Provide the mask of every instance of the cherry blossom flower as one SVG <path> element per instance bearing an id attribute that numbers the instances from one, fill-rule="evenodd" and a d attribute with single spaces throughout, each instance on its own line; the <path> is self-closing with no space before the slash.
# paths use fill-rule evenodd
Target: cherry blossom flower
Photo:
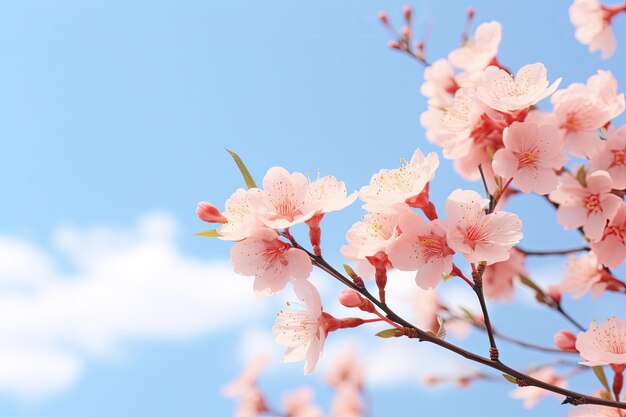
<path id="1" fill-rule="evenodd" d="M 589 51 L 594 52 L 600 49 L 602 59 L 606 59 L 614 53 L 616 46 L 615 36 L 611 27 L 611 9 L 602 5 L 596 0 L 577 0 L 569 7 L 569 13 L 570 21 L 576 27 L 575 36 L 578 41 L 585 45 L 589 45 Z"/>
<path id="2" fill-rule="evenodd" d="M 489 203 L 487 199 L 481 198 L 479 194 L 474 191 L 457 189 L 451 193 L 446 202 L 445 210 L 449 223 L 447 234 L 448 245 L 454 250 L 463 254 L 468 262 L 476 263 L 484 261 L 489 265 L 509 259 L 511 248 L 520 241 L 523 235 L 521 231 L 522 224 L 517 215 L 502 211 L 496 211 L 490 214 L 485 214 L 485 210 Z"/>
<path id="3" fill-rule="evenodd" d="M 357 261 L 372 257 L 380 253 L 385 254 L 389 245 L 399 236 L 399 211 L 395 208 L 390 208 L 385 211 L 375 212 L 371 212 L 363 216 L 363 221 L 355 223 L 346 234 L 347 245 L 342 246 L 341 252 L 346 258 Z"/>
<path id="4" fill-rule="evenodd" d="M 430 153 L 425 157 L 420 149 L 416 149 L 410 161 L 404 164 L 398 169 L 384 169 L 372 176 L 369 185 L 363 187 L 360 191 L 360 198 L 366 203 L 364 207 L 368 210 L 405 203 L 415 207 L 425 207 L 428 202 L 428 184 L 434 177 L 439 161 L 436 153 Z"/>
<path id="5" fill-rule="evenodd" d="M 600 139 L 596 130 L 606 125 L 609 121 L 623 112 L 625 107 L 624 94 L 617 94 L 617 81 L 609 71 L 600 70 L 589 78 L 586 84 L 574 83 L 563 89 L 554 93 L 551 99 L 554 109 L 555 122 L 565 132 L 564 139 L 564 149 L 579 157 L 589 155 L 601 144 Z"/>
<path id="6" fill-rule="evenodd" d="M 485 69 L 484 74 L 484 82 L 482 86 L 478 87 L 477 92 L 478 97 L 488 106 L 494 109 L 505 113 L 525 110 L 551 94 L 556 90 L 562 79 L 560 78 L 550 85 L 547 79 L 547 71 L 544 65 L 540 63 L 526 65 L 519 70 L 514 78 L 506 71 L 495 66 L 490 66 Z"/>
<path id="7" fill-rule="evenodd" d="M 566 266 L 565 278 L 559 285 L 560 292 L 574 292 L 571 298 L 578 299 L 591 290 L 593 299 L 597 299 L 601 293 L 605 291 L 610 284 L 613 278 L 598 262 L 597 255 L 593 252 L 589 252 L 577 257 L 573 256 L 569 257 L 569 262 Z"/>
<path id="8" fill-rule="evenodd" d="M 424 82 L 420 89 L 421 94 L 428 98 L 429 105 L 438 107 L 447 106 L 452 102 L 455 93 L 458 88 L 455 78 L 454 70 L 448 61 L 444 59 L 438 59 L 424 70 Z"/>
<path id="9" fill-rule="evenodd" d="M 542 195 L 550 193 L 557 187 L 558 177 L 554 170 L 559 170 L 567 160 L 561 151 L 561 144 L 558 139 L 559 135 L 558 129 L 552 125 L 539 126 L 530 122 L 516 122 L 504 130 L 503 136 L 504 148 L 497 151 L 493 158 L 493 167 L 494 173 L 506 179 L 513 178 L 515 183 L 522 192 L 534 192 Z"/>
<path id="10" fill-rule="evenodd" d="M 282 399 L 283 405 L 283 414 L 287 417 L 322 417 L 323 413 L 321 409 L 313 403 L 314 393 L 310 388 L 306 387 L 285 394 Z"/>
<path id="11" fill-rule="evenodd" d="M 239 376 L 222 388 L 222 394 L 228 397 L 236 397 L 243 394 L 256 385 L 258 378 L 263 370 L 267 367 L 270 361 L 270 357 L 263 355 L 259 355 L 249 362 L 243 372 Z"/>
<path id="12" fill-rule="evenodd" d="M 418 286 L 424 289 L 434 288 L 441 280 L 443 275 L 448 274 L 452 271 L 452 257 L 454 252 L 448 245 L 446 241 L 446 223 L 435 219 L 432 223 L 426 223 L 421 217 L 413 213 L 409 212 L 399 216 L 399 226 L 403 233 L 388 247 L 388 254 L 390 262 L 398 269 L 408 271 L 417 271 L 415 279 Z"/>
<path id="13" fill-rule="evenodd" d="M 330 417 L 360 417 L 364 415 L 364 408 L 359 389 L 357 386 L 350 384 L 343 384 L 336 388 L 335 395 L 330 406 Z"/>
<path id="14" fill-rule="evenodd" d="M 626 189 L 626 125 L 619 128 L 609 128 L 606 136 L 606 140 L 602 142 L 600 149 L 592 154 L 591 163 L 594 169 L 605 170 L 611 175 L 612 181 L 612 187 L 616 189 Z"/>
<path id="15" fill-rule="evenodd" d="M 487 266 L 483 275 L 483 289 L 485 297 L 492 300 L 497 301 L 509 302 L 513 300 L 514 294 L 514 281 L 518 276 L 527 274 L 524 264 L 526 256 L 517 249 L 512 248 L 510 252 L 510 256 L 508 260 Z"/>
<path id="16" fill-rule="evenodd" d="M 225 211 L 220 214 L 218 209 L 210 203 L 202 202 L 198 203 L 197 214 L 203 220 L 212 223 L 218 223 L 222 225 L 216 229 L 220 239 L 232 241 L 238 241 L 247 238 L 259 230 L 264 227 L 258 216 L 257 212 L 255 208 L 259 203 L 261 199 L 261 190 L 254 188 L 246 190 L 240 188 L 225 202 Z"/>
<path id="17" fill-rule="evenodd" d="M 501 39 L 502 33 L 502 29 L 500 23 L 496 21 L 480 24 L 476 30 L 472 41 L 465 42 L 461 47 L 450 52 L 448 59 L 454 66 L 468 72 L 472 72 L 483 69 L 489 65 L 493 61 L 496 56 Z"/>
<path id="18" fill-rule="evenodd" d="M 354 349 L 347 349 L 335 356 L 325 375 L 325 381 L 332 387 L 337 388 L 342 385 L 348 384 L 355 387 L 362 387 L 364 383 L 364 370 L 360 363 L 356 360 L 357 356 Z"/>
<path id="19" fill-rule="evenodd" d="M 326 176 L 318 179 L 308 185 L 305 201 L 303 205 L 303 212 L 307 213 L 313 211 L 319 215 L 342 210 L 354 202 L 359 195 L 356 191 L 347 196 L 345 183 L 339 181 L 333 176 Z"/>
<path id="20" fill-rule="evenodd" d="M 617 212 L 622 202 L 621 198 L 611 193 L 612 181 L 608 172 L 600 170 L 586 175 L 583 185 L 569 174 L 565 173 L 560 176 L 558 188 L 549 195 L 550 200 L 558 204 L 557 220 L 565 229 L 570 230 L 582 227 L 585 234 L 591 241 L 596 241 L 602 238 L 607 220 L 611 220 Z"/>
<path id="21" fill-rule="evenodd" d="M 237 398 L 237 403 L 234 415 L 234 417 L 256 417 L 264 414 L 270 411 L 265 399 L 263 392 L 257 387 L 253 387 Z"/>
<path id="22" fill-rule="evenodd" d="M 265 228 L 245 240 L 238 242 L 232 247 L 230 257 L 235 272 L 247 276 L 255 276 L 253 288 L 256 295 L 263 296 L 271 295 L 283 290 L 291 278 L 302 280 L 308 278 L 312 269 L 312 264 L 308 254 L 279 239 L 278 232 Z"/>
<path id="23" fill-rule="evenodd" d="M 524 400 L 523 407 L 529 409 L 533 407 L 544 397 L 549 394 L 558 397 L 562 397 L 561 395 L 550 392 L 538 387 L 532 386 L 525 387 L 519 387 L 512 391 L 511 396 L 512 398 Z M 550 384 L 563 388 L 567 388 L 567 382 L 558 376 L 554 368 L 550 367 L 542 367 L 528 372 L 529 376 Z"/>
<path id="24" fill-rule="evenodd" d="M 555 334 L 554 339 L 554 344 L 560 349 L 564 351 L 573 352 L 577 352 L 575 344 L 576 344 L 576 336 L 572 332 L 565 330 L 561 330 Z"/>
<path id="25" fill-rule="evenodd" d="M 599 325 L 594 320 L 587 331 L 578 333 L 575 347 L 586 361 L 580 363 L 588 366 L 617 365 L 626 364 L 626 322 L 616 317 L 612 317 Z"/>
<path id="26" fill-rule="evenodd" d="M 618 267 L 626 257 L 626 203 L 621 203 L 616 214 L 606 227 L 603 234 L 602 239 L 596 242 L 592 241 L 590 244 L 591 248 L 596 255 L 600 263 L 610 268 Z"/>

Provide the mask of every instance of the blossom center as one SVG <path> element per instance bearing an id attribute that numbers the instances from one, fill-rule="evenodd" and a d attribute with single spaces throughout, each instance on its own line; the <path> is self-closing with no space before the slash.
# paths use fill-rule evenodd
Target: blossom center
<path id="1" fill-rule="evenodd" d="M 474 251 L 477 242 L 481 240 L 484 236 L 484 231 L 480 226 L 476 225 L 471 225 L 466 227 L 464 231 L 464 243 L 471 247 Z"/>
<path id="2" fill-rule="evenodd" d="M 622 166 L 626 165 L 626 147 L 625 149 L 619 150 L 612 150 L 613 156 L 613 161 L 611 165 L 611 167 L 616 166 Z"/>
<path id="3" fill-rule="evenodd" d="M 538 159 L 539 153 L 536 147 L 524 151 L 523 152 L 515 153 L 515 155 L 518 159 L 518 169 L 524 168 L 530 166 L 535 166 Z"/>
<path id="4" fill-rule="evenodd" d="M 583 203 L 586 209 L 591 212 L 591 211 L 595 211 L 600 209 L 600 201 L 599 194 L 590 194 L 584 199 Z"/>

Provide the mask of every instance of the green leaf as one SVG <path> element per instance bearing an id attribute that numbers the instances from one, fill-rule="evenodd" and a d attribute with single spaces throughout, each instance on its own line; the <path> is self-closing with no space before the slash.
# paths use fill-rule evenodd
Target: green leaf
<path id="1" fill-rule="evenodd" d="M 343 267 L 348 276 L 349 276 L 354 279 L 355 277 L 359 277 L 358 276 L 350 265 L 346 264 L 343 264 Z"/>
<path id="2" fill-rule="evenodd" d="M 397 337 L 397 333 L 395 328 L 391 328 L 393 329 L 389 329 L 383 330 L 374 335 L 382 338 L 390 338 Z"/>
<path id="3" fill-rule="evenodd" d="M 510 375 L 506 374 L 502 374 L 502 375 L 507 381 L 512 383 L 518 385 L 518 379 Z"/>
<path id="4" fill-rule="evenodd" d="M 195 233 L 194 236 L 200 236 L 205 237 L 216 238 L 221 236 L 217 231 L 216 229 L 210 229 L 201 232 Z"/>
<path id="5" fill-rule="evenodd" d="M 609 387 L 607 379 L 604 371 L 603 366 L 595 366 L 592 368 L 596 376 L 606 390 L 606 391 L 610 393 L 611 391 Z"/>
<path id="6" fill-rule="evenodd" d="M 240 157 L 234 152 L 228 149 L 226 150 L 234 160 L 242 175 L 248 188 L 248 189 L 253 188 L 257 188 L 256 184 L 251 175 L 249 171 Z"/>
<path id="7" fill-rule="evenodd" d="M 535 283 L 528 277 L 524 275 L 520 275 L 520 281 L 525 285 L 535 291 L 537 295 L 537 300 L 541 302 L 546 297 L 544 291 Z"/>
<path id="8" fill-rule="evenodd" d="M 473 322 L 477 321 L 476 320 L 473 313 L 468 309 L 462 306 L 459 306 L 459 308 L 464 314 L 467 318 Z"/>
<path id="9" fill-rule="evenodd" d="M 446 331 L 444 326 L 444 322 L 441 316 L 437 315 L 437 321 L 439 325 L 439 328 L 435 336 L 439 339 L 443 340 L 446 336 Z"/>
<path id="10" fill-rule="evenodd" d="M 585 166 L 581 166 L 576 173 L 576 180 L 580 183 L 582 187 L 587 187 L 587 183 L 586 179 L 587 173 Z"/>

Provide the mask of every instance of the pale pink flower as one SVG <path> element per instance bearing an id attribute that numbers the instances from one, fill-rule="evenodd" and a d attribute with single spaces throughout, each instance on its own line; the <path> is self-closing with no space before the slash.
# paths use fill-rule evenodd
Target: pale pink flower
<path id="1" fill-rule="evenodd" d="M 234 414 L 234 417 L 255 417 L 263 415 L 270 411 L 266 403 L 263 392 L 256 386 L 251 388 L 237 398 L 237 403 Z"/>
<path id="2" fill-rule="evenodd" d="M 490 214 L 484 214 L 489 202 L 474 191 L 457 189 L 451 193 L 446 202 L 445 209 L 449 224 L 447 231 L 447 237 L 448 245 L 454 250 L 463 254 L 468 262 L 476 263 L 484 261 L 489 265 L 509 259 L 511 248 L 520 241 L 523 235 L 521 231 L 522 224 L 517 215 L 502 211 L 496 211 Z"/>
<path id="3" fill-rule="evenodd" d="M 566 230 L 570 230 L 582 227 L 585 234 L 591 241 L 596 241 L 602 238 L 606 223 L 614 217 L 622 203 L 622 199 L 611 193 L 612 181 L 608 172 L 600 170 L 586 175 L 584 186 L 569 174 L 564 172 L 559 178 L 559 184 L 556 190 L 549 194 L 550 200 L 558 204 L 557 220 Z"/>
<path id="4" fill-rule="evenodd" d="M 496 21 L 480 24 L 476 30 L 473 39 L 464 43 L 461 47 L 454 50 L 448 56 L 449 61 L 456 67 L 466 71 L 471 72 L 484 69 L 493 61 L 496 56 L 501 39 L 502 31 L 500 23 Z"/>
<path id="5" fill-rule="evenodd" d="M 483 275 L 483 289 L 485 297 L 492 300 L 497 301 L 509 302 L 513 300 L 514 294 L 514 280 L 518 279 L 520 275 L 525 275 L 527 272 L 524 265 L 526 256 L 517 249 L 512 248 L 510 252 L 510 256 L 508 260 L 487 266 Z"/>
<path id="6" fill-rule="evenodd" d="M 346 238 L 348 245 L 341 246 L 341 253 L 347 258 L 353 260 L 363 260 L 381 253 L 386 253 L 388 247 L 399 235 L 398 224 L 399 226 L 399 214 L 397 210 L 390 208 L 383 212 L 372 212 L 363 216 L 363 221 L 355 223 L 346 234 Z"/>
<path id="7" fill-rule="evenodd" d="M 623 112 L 625 107 L 624 94 L 617 94 L 617 82 L 611 72 L 600 70 L 589 78 L 586 84 L 574 83 L 563 89 L 554 93 L 551 99 L 553 105 L 556 124 L 565 131 L 564 140 L 564 148 L 576 156 L 580 157 L 591 154 L 601 144 L 600 139 L 596 130 L 606 125 L 609 121 Z"/>
<path id="8" fill-rule="evenodd" d="M 231 249 L 230 258 L 235 272 L 247 276 L 255 276 L 253 288 L 256 295 L 263 296 L 274 294 L 284 289 L 290 278 L 301 280 L 308 278 L 312 269 L 312 264 L 308 254 L 279 239 L 278 233 L 271 229 L 263 228 L 252 236 L 235 244 Z"/>
<path id="9" fill-rule="evenodd" d="M 283 415 L 286 417 L 323 417 L 323 412 L 319 407 L 313 403 L 314 394 L 311 388 L 306 387 L 284 394 L 282 398 L 283 406 Z"/>
<path id="10" fill-rule="evenodd" d="M 529 409 L 533 407 L 545 396 L 549 394 L 560 398 L 562 396 L 558 394 L 552 393 L 541 388 L 533 386 L 529 386 L 525 387 L 519 387 L 512 391 L 511 396 L 512 398 L 524 400 L 523 407 Z M 543 367 L 538 369 L 533 370 L 528 373 L 529 376 L 550 384 L 563 388 L 567 388 L 567 381 L 557 375 L 555 369 L 551 367 Z"/>
<path id="11" fill-rule="evenodd" d="M 356 358 L 357 358 L 356 352 L 352 349 L 345 349 L 344 351 L 334 357 L 332 362 L 327 371 L 325 377 L 325 381 L 331 386 L 336 388 L 342 385 L 347 384 L 357 387 L 361 387 L 364 382 L 364 372 L 363 368 Z"/>
<path id="12" fill-rule="evenodd" d="M 626 188 L 626 125 L 619 128 L 609 128 L 606 137 L 598 151 L 592 154 L 591 163 L 594 169 L 605 170 L 611 175 L 613 188 L 622 190 Z"/>
<path id="13" fill-rule="evenodd" d="M 616 365 L 626 364 L 626 322 L 616 317 L 612 317 L 599 325 L 594 320 L 587 331 L 578 333 L 576 343 L 576 348 L 580 354 L 586 361 L 579 363 L 589 366 Z"/>
<path id="14" fill-rule="evenodd" d="M 374 210 L 380 207 L 386 207 L 406 203 L 410 205 L 420 204 L 420 198 L 428 201 L 428 184 L 434 177 L 439 161 L 436 153 L 432 152 L 425 157 L 420 149 L 416 149 L 410 161 L 403 164 L 399 169 L 384 169 L 373 175 L 368 186 L 361 187 L 360 198 L 366 203 L 364 207 L 368 210 Z"/>
<path id="15" fill-rule="evenodd" d="M 558 129 L 551 125 L 538 126 L 530 122 L 515 122 L 503 131 L 504 148 L 497 151 L 493 158 L 493 169 L 495 174 L 507 179 L 513 178 L 518 188 L 525 193 L 532 192 L 543 195 L 551 192 L 557 187 L 558 179 L 555 170 L 559 170 L 566 161 L 565 155 L 561 152 L 561 146 Z"/>
<path id="16" fill-rule="evenodd" d="M 443 59 L 438 59 L 424 70 L 424 82 L 420 89 L 421 94 L 428 98 L 428 102 L 430 106 L 448 106 L 452 101 L 458 86 L 455 81 L 455 74 L 453 68 L 447 60 Z"/>
<path id="17" fill-rule="evenodd" d="M 559 285 L 560 292 L 574 292 L 571 298 L 578 299 L 591 290 L 593 299 L 597 299 L 601 293 L 606 290 L 610 283 L 611 276 L 598 262 L 597 255 L 593 252 L 589 252 L 577 257 L 573 256 L 569 257 L 569 262 L 566 266 L 565 278 Z"/>
<path id="18" fill-rule="evenodd" d="M 263 185 L 262 204 L 257 205 L 257 209 L 264 224 L 273 229 L 287 228 L 299 223 L 302 223 L 311 218 L 317 212 L 311 207 L 306 207 L 305 204 L 309 186 L 309 182 L 306 176 L 300 173 L 290 173 L 282 167 L 273 167 L 268 170 L 263 180 Z"/>
<path id="19" fill-rule="evenodd" d="M 437 219 L 427 224 L 419 215 L 409 212 L 399 216 L 399 226 L 402 233 L 387 249 L 389 260 L 396 269 L 407 271 L 417 271 L 415 279 L 418 286 L 424 289 L 434 288 L 441 280 L 444 274 L 449 274 L 452 270 L 452 259 L 454 252 L 448 245 L 446 239 L 446 223 Z"/>
<path id="20" fill-rule="evenodd" d="M 249 362 L 241 374 L 222 388 L 222 395 L 229 397 L 237 397 L 256 386 L 258 378 L 263 370 L 266 368 L 270 361 L 270 357 L 263 355 L 256 357 Z"/>
<path id="21" fill-rule="evenodd" d="M 303 213 L 308 213 L 312 211 L 318 215 L 342 210 L 354 202 L 359 195 L 356 191 L 347 196 L 345 183 L 339 181 L 333 176 L 326 176 L 318 179 L 308 185 L 304 203 L 302 209 Z"/>
<path id="22" fill-rule="evenodd" d="M 577 352 L 576 347 L 576 336 L 572 332 L 565 330 L 561 330 L 555 334 L 554 339 L 554 344 L 560 349 L 564 351 L 573 352 Z"/>
<path id="23" fill-rule="evenodd" d="M 606 227 L 601 240 L 597 241 L 592 241 L 590 244 L 591 248 L 596 255 L 601 264 L 610 268 L 618 267 L 626 257 L 626 203 L 621 203 L 616 214 Z"/>
<path id="24" fill-rule="evenodd" d="M 330 406 L 330 417 L 362 417 L 364 414 L 364 408 L 359 387 L 351 384 L 343 384 L 336 388 L 335 395 Z"/>
<path id="25" fill-rule="evenodd" d="M 304 310 L 280 311 L 277 317 L 276 323 L 272 329 L 276 343 L 286 346 L 287 350 L 284 356 L 285 363 L 305 360 L 304 369 L 305 375 L 313 371 L 323 350 L 324 345 L 329 329 L 328 316 L 323 311 L 319 293 L 312 284 L 303 280 L 293 284 L 296 295 L 303 304 Z"/>
<path id="26" fill-rule="evenodd" d="M 255 208 L 259 203 L 261 199 L 261 190 L 254 188 L 246 190 L 240 188 L 235 191 L 225 203 L 225 211 L 220 214 L 218 209 L 210 203 L 202 202 L 198 203 L 197 214 L 203 220 L 212 223 L 217 223 L 222 224 L 217 229 L 220 239 L 232 241 L 238 241 L 247 238 L 259 230 L 264 227 Z"/>
<path id="27" fill-rule="evenodd" d="M 575 0 L 569 9 L 570 22 L 576 27 L 575 36 L 578 41 L 585 45 L 589 45 L 589 51 L 594 52 L 600 49 L 602 59 L 606 59 L 614 53 L 616 46 L 615 36 L 611 27 L 611 16 L 610 11 L 596 0 Z"/>
<path id="28" fill-rule="evenodd" d="M 514 78 L 506 71 L 495 66 L 490 66 L 485 69 L 484 76 L 484 82 L 482 86 L 478 87 L 477 92 L 478 97 L 488 106 L 494 109 L 505 113 L 509 113 L 527 109 L 552 93 L 556 90 L 561 81 L 561 78 L 557 79 L 551 86 L 547 78 L 547 71 L 544 65 L 540 63 L 526 65 L 519 70 Z"/>

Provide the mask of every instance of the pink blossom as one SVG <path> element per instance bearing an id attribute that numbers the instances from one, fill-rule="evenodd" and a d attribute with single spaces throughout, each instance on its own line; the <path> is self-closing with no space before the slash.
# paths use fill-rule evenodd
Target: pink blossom
<path id="1" fill-rule="evenodd" d="M 484 84 L 477 89 L 477 95 L 485 104 L 493 109 L 506 113 L 514 112 L 527 109 L 552 93 L 556 90 L 561 81 L 561 78 L 557 79 L 550 87 L 547 78 L 547 71 L 544 65 L 540 63 L 526 65 L 520 69 L 514 78 L 506 71 L 495 66 L 490 66 L 485 69 L 484 76 Z"/>
<path id="2" fill-rule="evenodd" d="M 596 255 L 601 264 L 610 268 L 618 267 L 626 257 L 626 203 L 621 203 L 616 214 L 606 227 L 601 240 L 597 241 L 592 241 L 590 244 L 591 248 Z"/>
<path id="3" fill-rule="evenodd" d="M 621 198 L 611 193 L 612 181 L 608 172 L 601 170 L 586 174 L 584 186 L 569 174 L 565 173 L 560 176 L 558 188 L 549 195 L 550 200 L 558 204 L 557 220 L 565 229 L 570 230 L 582 227 L 585 234 L 591 241 L 596 241 L 602 238 L 607 220 L 611 220 L 617 212 L 622 202 Z"/>
<path id="4" fill-rule="evenodd" d="M 241 395 L 250 389 L 256 386 L 257 380 L 261 373 L 267 366 L 269 364 L 270 358 L 264 355 L 256 357 L 248 363 L 243 372 L 235 379 L 222 388 L 223 395 L 230 397 L 236 397 Z"/>
<path id="5" fill-rule="evenodd" d="M 551 99 L 554 109 L 554 113 L 557 125 L 565 131 L 564 147 L 574 155 L 579 156 L 589 155 L 601 144 L 600 139 L 596 130 L 606 125 L 609 121 L 623 112 L 625 107 L 624 94 L 617 94 L 617 81 L 609 71 L 600 70 L 589 78 L 586 84 L 574 83 L 563 89 L 555 92 Z"/>
<path id="6" fill-rule="evenodd" d="M 270 411 L 266 403 L 263 392 L 256 386 L 250 389 L 237 398 L 237 403 L 234 415 L 234 417 L 255 417 L 263 415 Z"/>
<path id="7" fill-rule="evenodd" d="M 336 388 L 335 395 L 330 406 L 330 417 L 362 417 L 364 414 L 364 407 L 362 403 L 359 387 L 350 384 L 344 384 Z"/>
<path id="8" fill-rule="evenodd" d="M 323 350 L 324 345 L 329 329 L 328 316 L 323 311 L 319 294 L 315 287 L 307 281 L 303 280 L 293 284 L 296 295 L 303 304 L 304 310 L 286 311 L 279 312 L 273 330 L 276 342 L 287 347 L 284 357 L 285 362 L 292 362 L 305 360 L 304 373 L 308 374 L 313 371 Z"/>
<path id="9" fill-rule="evenodd" d="M 573 352 L 577 352 L 575 345 L 576 343 L 576 336 L 572 332 L 565 330 L 561 330 L 555 334 L 554 339 L 554 344 L 560 349 L 564 351 Z"/>
<path id="10" fill-rule="evenodd" d="M 580 363 L 588 366 L 617 365 L 626 364 L 626 322 L 616 317 L 612 317 L 607 320 L 598 326 L 594 320 L 588 330 L 578 334 L 575 347 L 586 361 Z"/>
<path id="11" fill-rule="evenodd" d="M 489 265 L 509 259 L 511 248 L 520 241 L 523 235 L 521 231 L 522 224 L 517 215 L 502 211 L 496 211 L 490 214 L 485 214 L 485 210 L 489 203 L 487 199 L 481 198 L 479 194 L 474 191 L 457 189 L 451 193 L 447 200 L 445 209 L 449 224 L 447 231 L 447 237 L 448 245 L 454 250 L 463 254 L 468 262 L 476 263 L 484 261 Z"/>
<path id="12" fill-rule="evenodd" d="M 274 294 L 284 289 L 290 278 L 301 280 L 308 278 L 312 269 L 312 264 L 310 258 L 304 251 L 295 248 L 280 239 L 276 231 L 266 228 L 259 230 L 256 234 L 242 241 L 238 242 L 232 247 L 230 256 L 235 272 L 247 276 L 255 276 L 254 285 L 254 291 L 256 295 L 263 296 Z"/>
<path id="13" fill-rule="evenodd" d="M 399 214 L 397 210 L 393 208 L 386 209 L 388 210 L 377 212 L 371 212 L 363 216 L 363 221 L 355 223 L 346 234 L 347 245 L 342 246 L 341 253 L 347 258 L 353 260 L 363 260 L 368 257 L 372 257 L 379 253 L 386 253 L 388 247 L 398 236 Z"/>
<path id="14" fill-rule="evenodd" d="M 258 214 L 255 208 L 261 200 L 261 190 L 254 188 L 246 190 L 240 188 L 235 191 L 225 203 L 225 211 L 220 214 L 217 208 L 211 204 L 206 202 L 199 202 L 197 212 L 199 217 L 203 220 L 212 223 L 219 223 L 222 225 L 216 229 L 221 240 L 238 241 L 247 238 L 262 228 L 263 224 L 259 219 Z"/>
<path id="15" fill-rule="evenodd" d="M 428 201 L 428 184 L 434 177 L 439 161 L 436 153 L 432 152 L 425 157 L 420 149 L 416 149 L 410 161 L 399 168 L 390 170 L 384 169 L 372 176 L 369 185 L 363 187 L 360 191 L 360 198 L 366 203 L 364 207 L 369 210 L 373 210 L 379 207 L 386 207 L 404 203 L 411 205 L 419 205 L 421 196 Z"/>
<path id="16" fill-rule="evenodd" d="M 493 159 L 493 169 L 495 174 L 507 179 L 513 178 L 519 189 L 524 193 L 532 192 L 543 195 L 549 193 L 555 189 L 558 183 L 558 177 L 554 170 L 559 170 L 567 160 L 561 151 L 561 144 L 558 139 L 559 135 L 558 129 L 551 125 L 538 126 L 530 122 L 516 122 L 504 130 L 503 136 L 504 148 L 497 151 Z"/>
<path id="17" fill-rule="evenodd" d="M 321 409 L 313 403 L 314 394 L 311 388 L 305 387 L 285 394 L 282 398 L 284 415 L 290 417 L 322 417 L 323 413 Z"/>
<path id="18" fill-rule="evenodd" d="M 524 264 L 526 258 L 524 254 L 513 247 L 510 252 L 510 256 L 508 260 L 487 266 L 483 275 L 483 288 L 485 297 L 491 300 L 509 302 L 513 300 L 514 294 L 514 280 L 520 276 L 527 274 Z"/>
<path id="19" fill-rule="evenodd" d="M 611 23 L 610 12 L 596 0 L 575 0 L 569 9 L 570 22 L 576 27 L 575 36 L 578 41 L 585 45 L 589 45 L 589 51 L 594 52 L 600 49 L 602 59 L 606 59 L 614 53 L 616 46 L 615 36 L 611 27 Z"/>
<path id="20" fill-rule="evenodd" d="M 481 70 L 488 66 L 493 61 L 496 56 L 501 39 L 502 31 L 500 23 L 496 21 L 480 24 L 476 30 L 472 41 L 465 42 L 461 47 L 450 52 L 448 59 L 456 67 L 468 72 L 472 72 L 477 70 Z"/>
<path id="21" fill-rule="evenodd" d="M 592 154 L 591 163 L 594 169 L 605 170 L 611 175 L 612 181 L 612 187 L 616 189 L 626 189 L 626 125 L 619 128 L 609 128 L 606 136 L 606 140 L 602 142 L 600 149 L 596 152 Z"/>
<path id="22" fill-rule="evenodd" d="M 347 195 L 345 183 L 339 181 L 333 176 L 325 176 L 309 184 L 307 190 L 304 204 L 302 210 L 305 214 L 312 211 L 318 214 L 325 214 L 335 211 L 339 211 L 345 208 L 354 202 L 358 196 L 357 191 Z"/>
<path id="23" fill-rule="evenodd" d="M 561 395 L 552 393 L 541 388 L 532 386 L 518 388 L 512 391 L 511 396 L 512 398 L 524 400 L 523 405 L 525 408 L 529 409 L 533 407 L 545 396 L 549 394 L 553 395 L 557 397 L 562 397 Z M 567 388 L 567 382 L 556 374 L 555 369 L 551 367 L 543 367 L 538 369 L 533 370 L 528 373 L 529 376 L 550 384 L 563 388 Z"/>
<path id="24" fill-rule="evenodd" d="M 415 280 L 418 286 L 424 289 L 433 288 L 441 281 L 443 275 L 449 274 L 452 270 L 452 257 L 454 252 L 448 245 L 446 241 L 446 223 L 438 220 L 427 224 L 419 215 L 409 212 L 400 216 L 399 223 L 402 234 L 388 248 L 389 261 L 398 269 L 408 271 L 417 271 Z"/>
<path id="25" fill-rule="evenodd" d="M 364 382 L 364 370 L 360 363 L 356 360 L 357 356 L 355 351 L 352 349 L 345 349 L 343 352 L 335 356 L 325 375 L 325 381 L 332 387 L 337 388 L 342 385 L 348 384 L 357 387 L 362 387 Z"/>
<path id="26" fill-rule="evenodd" d="M 597 255 L 593 252 L 589 252 L 577 257 L 571 256 L 569 262 L 566 266 L 565 278 L 559 285 L 560 292 L 574 292 L 571 298 L 578 299 L 591 290 L 593 299 L 597 299 L 601 293 L 606 290 L 610 283 L 611 276 L 598 262 Z"/>
<path id="27" fill-rule="evenodd" d="M 441 107 L 449 105 L 452 101 L 454 94 L 458 88 L 458 86 L 455 81 L 455 74 L 453 68 L 447 60 L 443 59 L 438 59 L 424 70 L 424 82 L 420 89 L 421 94 L 428 98 L 429 105 Z"/>

